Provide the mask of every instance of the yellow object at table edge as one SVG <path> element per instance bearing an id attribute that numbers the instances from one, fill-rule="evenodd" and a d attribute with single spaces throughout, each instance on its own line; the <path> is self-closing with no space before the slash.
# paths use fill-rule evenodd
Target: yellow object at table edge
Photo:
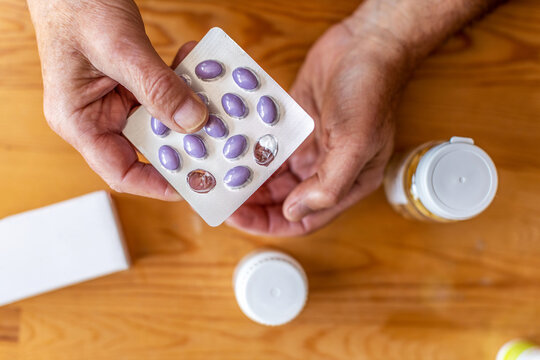
<path id="1" fill-rule="evenodd" d="M 529 349 L 535 347 L 536 345 L 530 342 L 524 341 L 518 341 L 513 344 L 507 349 L 505 354 L 499 359 L 502 360 L 518 360 L 519 356 L 524 352 Z"/>

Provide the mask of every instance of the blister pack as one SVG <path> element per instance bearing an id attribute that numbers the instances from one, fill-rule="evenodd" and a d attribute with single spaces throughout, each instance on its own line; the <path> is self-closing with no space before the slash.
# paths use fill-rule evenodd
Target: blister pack
<path id="1" fill-rule="evenodd" d="M 181 134 L 170 130 L 141 106 L 129 117 L 123 133 L 131 142 L 209 225 L 216 226 L 222 223 L 252 195 L 294 152 L 315 128 L 313 120 L 255 61 L 220 28 L 212 28 L 178 66 L 175 71 L 208 106 L 210 117 L 203 129 L 193 134 Z"/>

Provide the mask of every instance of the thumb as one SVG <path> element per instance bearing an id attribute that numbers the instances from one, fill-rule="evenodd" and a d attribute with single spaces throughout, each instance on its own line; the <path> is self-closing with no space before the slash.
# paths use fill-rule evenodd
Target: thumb
<path id="1" fill-rule="evenodd" d="M 283 206 L 284 216 L 291 221 L 298 221 L 309 214 L 318 211 L 330 208 L 336 206 L 345 196 L 349 192 L 367 161 L 367 155 L 363 146 L 353 141 L 343 141 L 335 147 L 330 147 L 319 166 L 315 174 L 308 178 L 298 185 L 289 195 L 285 201 Z"/>
<path id="2" fill-rule="evenodd" d="M 373 148 L 370 144 L 373 131 L 369 125 L 371 116 L 370 112 L 362 114 L 358 111 L 351 111 L 328 98 L 320 115 L 319 126 L 316 130 L 320 157 L 315 173 L 301 182 L 286 198 L 283 205 L 283 215 L 290 221 L 298 221 L 311 213 L 334 207 L 348 194 L 358 178 L 362 170 L 373 156 Z"/>
<path id="3" fill-rule="evenodd" d="M 194 132 L 200 129 L 206 121 L 208 116 L 208 109 L 181 78 L 169 67 L 161 59 L 144 33 L 140 39 L 126 42 L 120 47 L 116 47 L 116 53 L 111 60 L 102 64 L 104 73 L 118 82 L 134 94 L 137 99 L 152 115 L 174 131 L 181 132 Z"/>

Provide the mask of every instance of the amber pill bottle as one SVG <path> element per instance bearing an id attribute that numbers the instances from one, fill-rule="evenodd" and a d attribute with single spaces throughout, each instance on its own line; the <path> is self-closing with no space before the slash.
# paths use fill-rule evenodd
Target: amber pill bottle
<path id="1" fill-rule="evenodd" d="M 469 219 L 479 214 L 487 208 L 494 198 L 498 184 L 498 178 L 494 163 L 486 152 L 474 144 L 473 139 L 455 136 L 448 141 L 433 141 L 425 143 L 405 153 L 394 156 L 387 167 L 384 179 L 384 186 L 386 195 L 389 202 L 395 210 L 407 218 L 432 222 L 451 222 Z"/>

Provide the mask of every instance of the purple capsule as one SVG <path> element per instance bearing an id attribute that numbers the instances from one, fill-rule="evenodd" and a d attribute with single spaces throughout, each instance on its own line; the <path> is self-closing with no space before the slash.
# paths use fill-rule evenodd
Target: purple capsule
<path id="1" fill-rule="evenodd" d="M 248 167 L 244 166 L 237 166 L 227 171 L 223 180 L 226 185 L 231 188 L 238 188 L 243 186 L 250 180 L 251 176 L 251 171 Z"/>
<path id="2" fill-rule="evenodd" d="M 187 181 L 189 185 L 192 190 L 198 193 L 207 193 L 214 188 L 216 184 L 216 180 L 214 176 L 209 172 L 201 169 L 197 169 L 190 172 L 187 176 Z"/>
<path id="3" fill-rule="evenodd" d="M 226 113 L 231 116 L 237 118 L 242 118 L 246 116 L 248 112 L 248 110 L 243 100 L 237 95 L 231 93 L 227 93 L 222 96 L 222 105 Z"/>
<path id="4" fill-rule="evenodd" d="M 223 67 L 221 63 L 217 61 L 213 60 L 207 60 L 198 64 L 195 69 L 195 73 L 200 79 L 205 80 L 211 80 L 216 78 L 223 74 Z"/>
<path id="5" fill-rule="evenodd" d="M 235 159 L 241 156 L 244 152 L 247 146 L 247 142 L 246 138 L 242 135 L 234 135 L 227 140 L 223 148 L 223 155 L 228 159 Z"/>
<path id="6" fill-rule="evenodd" d="M 180 165 L 180 158 L 177 152 L 171 147 L 167 145 L 164 145 L 159 148 L 158 152 L 158 156 L 161 164 L 167 169 L 173 171 L 179 169 Z"/>
<path id="7" fill-rule="evenodd" d="M 185 135 L 183 139 L 184 150 L 191 156 L 195 158 L 204 158 L 206 155 L 206 148 L 201 138 L 196 135 Z"/>
<path id="8" fill-rule="evenodd" d="M 256 89 L 259 85 L 258 79 L 255 75 L 250 69 L 239 67 L 232 72 L 232 76 L 236 84 L 241 88 L 247 90 L 252 90 Z"/>
<path id="9" fill-rule="evenodd" d="M 209 115 L 208 121 L 206 123 L 204 127 L 205 132 L 210 136 L 214 138 L 222 138 L 226 136 L 227 136 L 228 132 L 227 128 L 222 119 L 218 117 L 215 115 Z"/>
<path id="10" fill-rule="evenodd" d="M 154 134 L 158 135 L 159 136 L 166 136 L 170 129 L 160 121 L 157 119 L 153 117 L 151 117 L 151 128 Z"/>
<path id="11" fill-rule="evenodd" d="M 257 111 L 262 121 L 268 124 L 272 124 L 276 122 L 278 116 L 277 105 L 271 97 L 267 96 L 262 96 L 259 100 L 257 106 Z"/>

